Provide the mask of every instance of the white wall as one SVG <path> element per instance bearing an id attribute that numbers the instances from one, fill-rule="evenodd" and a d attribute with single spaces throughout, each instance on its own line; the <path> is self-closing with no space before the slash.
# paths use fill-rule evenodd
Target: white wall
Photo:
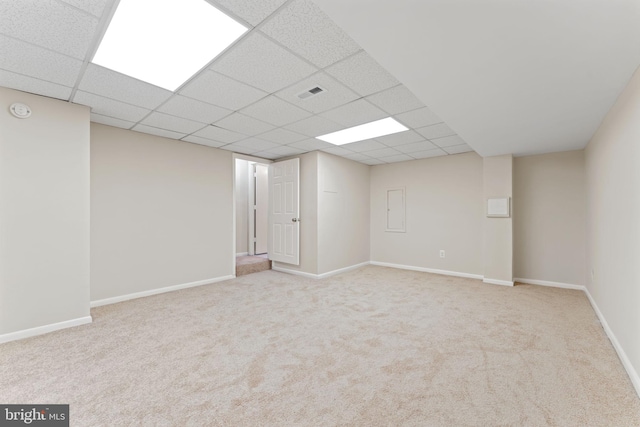
<path id="1" fill-rule="evenodd" d="M 609 112 L 587 147 L 586 153 L 587 201 L 587 287 L 628 360 L 627 371 L 631 369 L 631 377 L 635 382 L 636 390 L 640 393 L 640 306 L 640 81 L 640 71 L 636 71 L 630 82 Z"/>
<path id="2" fill-rule="evenodd" d="M 513 157 L 509 155 L 483 157 L 483 187 L 484 191 L 483 206 L 484 241 L 483 248 L 484 270 L 484 282 L 506 285 L 513 285 L 513 214 L 511 206 L 513 195 Z M 510 208 L 510 217 L 487 217 L 487 201 L 491 198 L 505 198 L 509 198 Z"/>
<path id="3" fill-rule="evenodd" d="M 233 191 L 232 152 L 91 123 L 91 300 L 94 301 L 233 275 Z"/>
<path id="4" fill-rule="evenodd" d="M 369 181 L 370 167 L 344 158 L 321 152 L 318 156 L 318 275 L 370 261 L 369 260 L 370 244 L 370 200 Z"/>
<path id="5" fill-rule="evenodd" d="M 236 207 L 235 211 L 236 219 L 236 253 L 248 253 L 248 223 L 249 193 L 249 186 L 248 177 L 249 165 L 248 161 L 241 159 L 235 159 L 235 193 Z"/>
<path id="6" fill-rule="evenodd" d="M 514 276 L 518 278 L 578 285 L 585 285 L 586 253 L 586 215 L 585 161 L 584 150 L 514 158 Z"/>
<path id="7" fill-rule="evenodd" d="M 475 152 L 371 167 L 371 261 L 479 275 L 483 275 L 483 160 Z M 385 232 L 386 216 L 386 188 L 406 186 L 406 233 Z M 440 249 L 445 250 L 445 259 L 439 256 Z"/>
<path id="8" fill-rule="evenodd" d="M 0 88 L 0 336 L 25 330 L 84 318 L 90 322 L 89 313 L 89 108 L 8 89 Z M 32 108 L 32 116 L 27 119 L 18 119 L 9 114 L 9 106 L 15 102 L 25 103 Z"/>

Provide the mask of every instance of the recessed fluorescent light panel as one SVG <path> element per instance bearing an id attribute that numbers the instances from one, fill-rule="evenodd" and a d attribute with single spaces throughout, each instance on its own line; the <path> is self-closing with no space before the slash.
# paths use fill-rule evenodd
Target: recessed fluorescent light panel
<path id="1" fill-rule="evenodd" d="M 317 137 L 316 138 L 330 143 L 336 145 L 341 145 L 382 136 L 402 132 L 409 129 L 389 116 L 388 118 L 383 119 L 335 132 Z"/>
<path id="2" fill-rule="evenodd" d="M 176 89 L 247 31 L 245 27 L 220 11 L 204 0 L 121 0 L 92 62 L 99 65 L 172 91 Z"/>

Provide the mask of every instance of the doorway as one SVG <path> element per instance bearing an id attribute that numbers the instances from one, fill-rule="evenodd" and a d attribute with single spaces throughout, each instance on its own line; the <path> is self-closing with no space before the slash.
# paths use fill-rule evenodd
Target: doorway
<path id="1" fill-rule="evenodd" d="M 269 190 L 268 175 L 268 165 L 254 161 L 235 158 L 235 165 L 236 229 L 236 276 L 271 269 L 271 262 L 268 258 L 268 194 Z"/>

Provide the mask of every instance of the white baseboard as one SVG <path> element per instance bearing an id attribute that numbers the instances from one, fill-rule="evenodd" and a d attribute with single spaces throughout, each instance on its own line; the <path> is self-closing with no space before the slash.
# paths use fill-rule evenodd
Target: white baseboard
<path id="1" fill-rule="evenodd" d="M 497 279 L 483 278 L 483 282 L 485 283 L 497 285 L 506 286 L 514 286 L 514 281 L 510 281 L 502 280 Z"/>
<path id="2" fill-rule="evenodd" d="M 365 262 L 346 267 L 317 275 L 317 278 L 321 279 L 350 271 L 354 270 L 356 269 L 371 264 L 369 263 L 371 262 L 367 261 Z"/>
<path id="3" fill-rule="evenodd" d="M 335 275 L 347 272 L 370 264 L 368 261 L 362 263 L 350 266 L 343 268 L 320 274 L 316 274 L 304 272 L 292 269 L 289 269 L 277 266 L 272 266 L 272 270 L 300 276 L 310 278 L 317 279 L 321 279 L 329 277 Z"/>
<path id="4" fill-rule="evenodd" d="M 0 344 L 8 342 L 27 338 L 59 330 L 82 325 L 87 324 L 92 322 L 92 317 L 90 316 L 83 317 L 61 322 L 28 329 L 0 335 Z"/>
<path id="5" fill-rule="evenodd" d="M 609 326 L 604 316 L 598 307 L 595 301 L 592 297 L 588 289 L 585 286 L 584 291 L 588 298 L 604 330 L 611 342 L 619 357 L 625 369 L 626 370 L 638 396 L 640 397 L 640 377 L 630 361 L 615 335 Z"/>
<path id="6" fill-rule="evenodd" d="M 92 308 L 116 303 L 139 298 L 158 294 L 165 293 L 188 288 L 210 284 L 232 279 L 235 278 L 235 274 L 226 276 L 198 281 L 177 285 L 145 291 L 114 297 L 93 301 L 89 304 Z"/>
<path id="7" fill-rule="evenodd" d="M 236 253 L 236 257 L 243 256 L 248 256 L 248 252 L 243 252 L 239 253 Z"/>
<path id="8" fill-rule="evenodd" d="M 370 264 L 372 265 L 395 268 L 399 269 L 408 270 L 431 273 L 458 277 L 469 278 L 482 280 L 483 276 L 481 275 L 443 270 L 428 268 L 412 266 L 389 263 L 383 262 L 371 261 Z"/>
<path id="9" fill-rule="evenodd" d="M 522 278 L 514 278 L 514 282 L 517 282 L 527 284 L 543 286 L 560 288 L 578 290 L 586 291 L 585 286 L 565 283 L 539 280 L 530 279 Z"/>

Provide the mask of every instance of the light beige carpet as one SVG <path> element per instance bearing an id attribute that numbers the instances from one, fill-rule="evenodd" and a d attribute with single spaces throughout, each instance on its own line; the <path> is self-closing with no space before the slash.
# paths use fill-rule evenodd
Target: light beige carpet
<path id="1" fill-rule="evenodd" d="M 370 266 L 325 280 L 304 279 L 271 270 L 220 283 L 93 309 L 95 323 L 0 346 L 0 403 L 69 403 L 73 426 L 157 425 L 192 426 L 322 426 L 343 425 L 378 426 L 640 426 L 640 401 L 583 292 L 523 285 L 512 288 L 484 284 L 479 281 Z"/>
<path id="2" fill-rule="evenodd" d="M 272 266 L 272 262 L 268 258 L 267 254 L 260 254 L 262 255 L 244 256 L 240 256 L 236 257 L 236 275 L 237 277 L 262 271 L 270 270 Z"/>

